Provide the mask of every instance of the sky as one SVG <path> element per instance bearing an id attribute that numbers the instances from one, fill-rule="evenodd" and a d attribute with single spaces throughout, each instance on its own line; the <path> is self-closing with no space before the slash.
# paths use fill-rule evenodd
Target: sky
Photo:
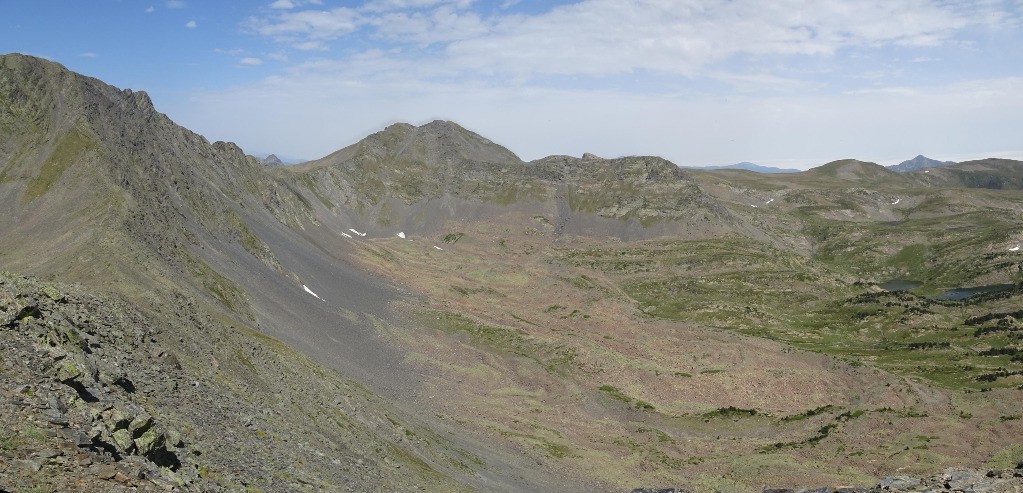
<path id="1" fill-rule="evenodd" d="M 159 111 L 210 140 L 233 141 L 255 156 L 273 153 L 287 160 L 317 159 L 398 121 L 420 125 L 436 119 L 452 120 L 530 160 L 554 154 L 659 155 L 683 166 L 724 165 L 743 162 L 804 169 L 838 159 L 853 158 L 889 165 L 922 154 L 935 159 L 959 161 L 987 157 L 1023 158 L 1023 0 L 495 0 L 242 0 L 0 0 L 0 53 L 17 52 L 46 58 L 118 87 L 147 91 Z"/>

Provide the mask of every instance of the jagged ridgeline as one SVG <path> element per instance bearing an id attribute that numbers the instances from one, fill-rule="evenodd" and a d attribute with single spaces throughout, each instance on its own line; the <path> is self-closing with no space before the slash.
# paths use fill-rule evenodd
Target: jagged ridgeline
<path id="1" fill-rule="evenodd" d="M 750 491 L 768 487 L 960 485 L 1019 485 L 1014 467 L 1023 459 L 1023 315 L 1023 162 L 994 159 L 896 170 L 848 158 L 800 173 L 765 174 L 739 169 L 687 171 L 660 157 L 552 156 L 530 162 L 456 123 L 394 124 L 322 159 L 291 166 L 249 156 L 232 143 L 209 142 L 156 111 L 145 92 L 118 89 L 36 57 L 0 56 L 0 388 L 0 491 L 107 491 L 124 486 L 146 491 L 629 491 L 634 488 L 678 486 L 690 491 Z"/>

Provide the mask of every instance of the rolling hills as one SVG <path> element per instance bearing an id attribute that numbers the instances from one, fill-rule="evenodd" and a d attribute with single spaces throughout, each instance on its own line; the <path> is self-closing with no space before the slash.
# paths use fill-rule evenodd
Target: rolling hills
<path id="1" fill-rule="evenodd" d="M 144 92 L 121 90 L 37 58 L 7 54 L 0 61 L 0 243 L 2 339 L 13 355 L 0 375 L 27 405 L 10 414 L 0 441 L 0 488 L 63 490 L 80 477 L 93 492 L 120 480 L 110 469 L 136 463 L 120 483 L 191 490 L 357 491 L 625 491 L 634 487 L 677 485 L 697 491 L 747 491 L 775 485 L 865 484 L 894 473 L 930 474 L 949 466 L 1004 467 L 1023 459 L 1019 410 L 1023 402 L 1020 314 L 1023 228 L 1023 162 L 993 159 L 905 173 L 854 160 L 837 161 L 806 172 L 768 175 L 739 170 L 685 170 L 659 157 L 552 156 L 531 162 L 455 123 L 395 124 L 318 160 L 293 166 L 266 166 L 231 143 L 210 142 L 158 113 Z M 963 299 L 940 299 L 948 289 L 984 286 L 990 291 Z M 66 460 L 78 451 L 93 464 Z"/>

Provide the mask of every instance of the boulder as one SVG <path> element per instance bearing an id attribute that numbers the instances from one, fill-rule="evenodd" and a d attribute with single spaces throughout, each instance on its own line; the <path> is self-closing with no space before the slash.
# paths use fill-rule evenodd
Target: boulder
<path id="1" fill-rule="evenodd" d="M 142 455 L 149 455 L 155 450 L 162 447 L 164 443 L 164 437 L 156 432 L 154 429 L 150 428 L 137 438 L 134 441 L 138 453 Z"/>
<path id="2" fill-rule="evenodd" d="M 920 479 L 908 476 L 891 476 L 882 479 L 878 486 L 880 489 L 891 491 L 905 490 L 917 487 L 922 483 Z"/>
<path id="3" fill-rule="evenodd" d="M 124 454 L 131 454 L 135 449 L 135 444 L 128 429 L 121 428 L 114 431 L 111 435 L 114 444 L 118 450 Z"/>

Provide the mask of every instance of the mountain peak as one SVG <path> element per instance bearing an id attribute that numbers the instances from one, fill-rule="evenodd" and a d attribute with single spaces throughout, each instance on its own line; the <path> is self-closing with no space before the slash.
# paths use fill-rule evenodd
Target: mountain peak
<path id="1" fill-rule="evenodd" d="M 955 161 L 940 161 L 932 159 L 920 154 L 914 158 L 889 167 L 890 170 L 898 172 L 909 172 L 927 168 L 947 166 L 957 164 Z"/>
<path id="2" fill-rule="evenodd" d="M 274 154 L 271 154 L 259 160 L 261 163 L 269 167 L 285 166 L 285 164 L 279 157 Z"/>
<path id="3" fill-rule="evenodd" d="M 802 170 L 797 169 L 772 167 L 759 165 L 748 161 L 744 161 L 736 164 L 720 166 L 692 167 L 686 167 L 691 169 L 714 170 L 740 170 L 751 171 L 759 173 L 767 173 L 771 174 L 778 173 L 797 173 Z"/>

